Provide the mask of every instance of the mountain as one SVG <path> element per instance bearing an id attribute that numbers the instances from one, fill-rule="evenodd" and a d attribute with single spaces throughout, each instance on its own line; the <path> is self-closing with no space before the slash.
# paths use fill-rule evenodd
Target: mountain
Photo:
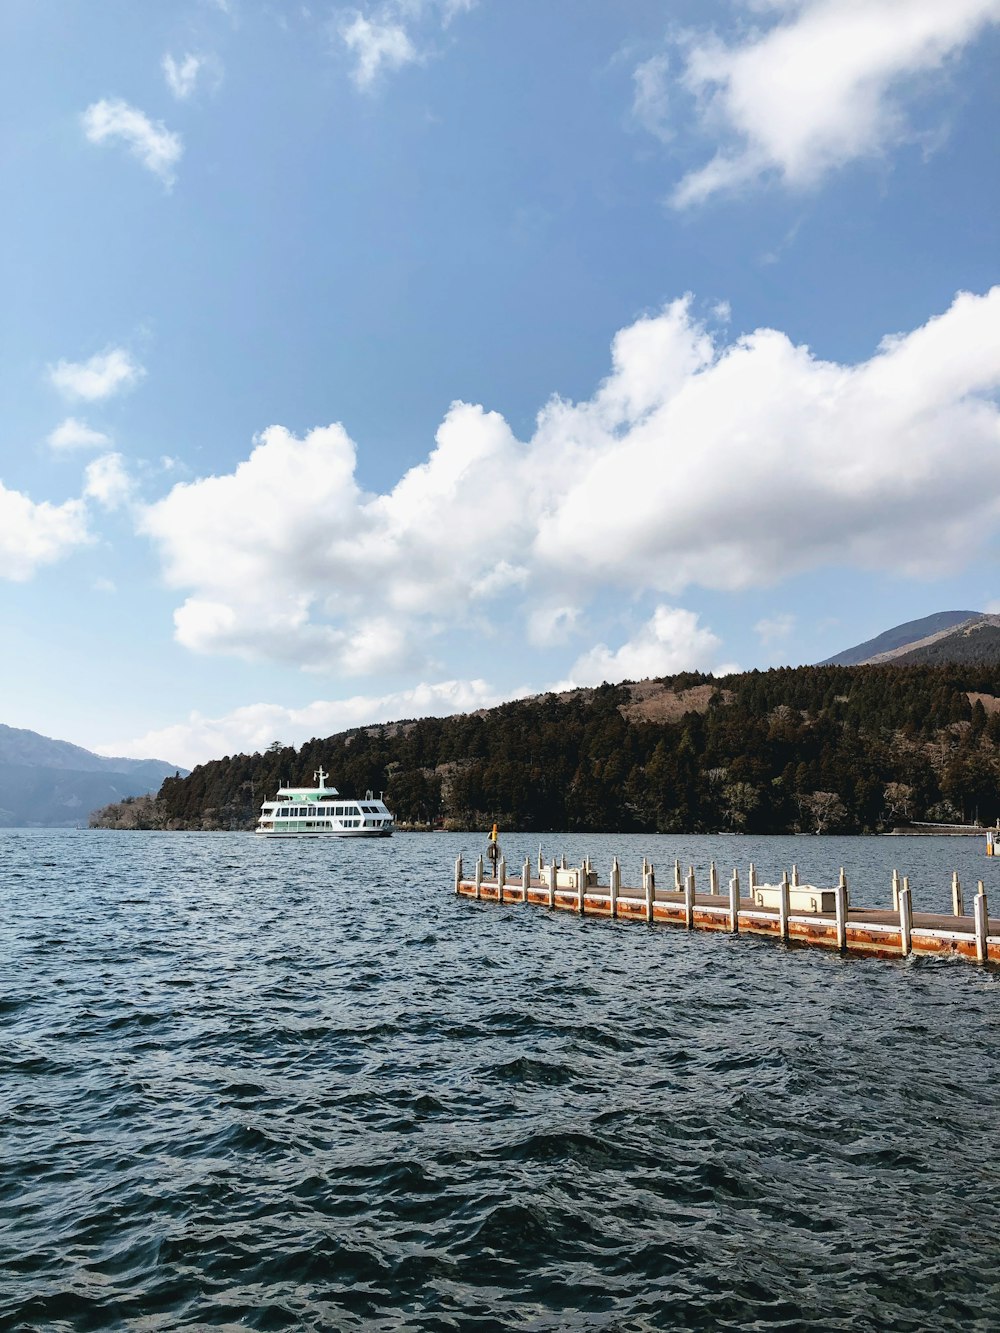
<path id="1" fill-rule="evenodd" d="M 929 664 L 934 665 L 950 663 L 961 664 L 1000 664 L 1000 616 L 985 615 L 962 623 L 953 628 L 931 636 L 875 660 L 891 661 L 893 665 Z"/>
<path id="2" fill-rule="evenodd" d="M 958 625 L 983 618 L 983 612 L 964 610 L 939 612 L 917 620 L 906 622 L 886 631 L 872 639 L 845 650 L 819 664 L 820 666 L 837 665 L 849 666 L 879 660 L 887 660 L 887 655 L 929 640 L 947 632 Z"/>
<path id="3" fill-rule="evenodd" d="M 103 757 L 71 743 L 46 737 L 32 731 L 0 724 L 0 827 L 69 827 L 85 822 L 91 810 L 115 801 L 156 791 L 165 778 L 188 772 L 164 761 Z"/>
<path id="4" fill-rule="evenodd" d="M 113 807 L 93 817 L 102 828 L 253 829 L 262 801 L 285 782 L 306 784 L 321 763 L 344 796 L 381 791 L 401 825 L 482 830 L 494 823 L 520 830 L 702 832 L 876 832 L 910 820 L 991 825 L 1000 815 L 1000 661 L 990 664 L 812 666 L 740 673 L 717 679 L 699 673 L 532 697 L 469 714 L 357 728 L 302 745 L 227 757 L 200 765 L 185 779 L 166 778 L 155 799 Z"/>

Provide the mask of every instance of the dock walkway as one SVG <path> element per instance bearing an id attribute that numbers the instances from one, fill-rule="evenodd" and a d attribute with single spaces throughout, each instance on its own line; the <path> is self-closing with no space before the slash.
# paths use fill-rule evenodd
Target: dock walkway
<path id="1" fill-rule="evenodd" d="M 973 902 L 973 915 L 965 915 L 957 877 L 953 877 L 953 901 L 962 911 L 954 915 L 914 912 L 908 883 L 897 893 L 898 911 L 849 906 L 845 877 L 835 889 L 823 892 L 836 897 L 835 911 L 804 911 L 790 907 L 791 893 L 800 886 L 784 877 L 779 886 L 757 886 L 750 875 L 752 888 L 777 889 L 778 907 L 765 906 L 741 893 L 738 876 L 735 871 L 727 892 L 695 892 L 692 871 L 682 889 L 657 888 L 651 866 L 643 871 L 643 887 L 623 887 L 616 860 L 607 884 L 601 885 L 588 863 L 578 868 L 548 866 L 536 877 L 526 864 L 520 876 L 508 876 L 502 860 L 490 878 L 485 877 L 481 857 L 472 878 L 465 877 L 461 857 L 455 864 L 455 893 L 482 901 L 528 904 L 580 914 L 738 934 L 763 935 L 788 942 L 886 958 L 914 955 L 953 955 L 973 962 L 1000 964 L 1000 919 L 990 918 L 982 885 Z"/>

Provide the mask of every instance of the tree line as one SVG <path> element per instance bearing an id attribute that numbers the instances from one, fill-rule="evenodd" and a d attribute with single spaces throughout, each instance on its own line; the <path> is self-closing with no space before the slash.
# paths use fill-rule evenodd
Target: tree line
<path id="1" fill-rule="evenodd" d="M 231 755 L 199 766 L 187 777 L 167 778 L 143 819 L 149 828 L 251 829 L 262 805 L 283 784 L 309 786 L 321 764 L 343 795 L 382 794 L 401 825 L 480 829 L 494 822 L 522 830 L 674 832 L 873 832 L 914 820 L 994 823 L 1000 814 L 1000 706 L 1000 665 L 937 666 L 812 666 L 743 673 L 719 679 L 685 672 L 658 682 L 679 703 L 669 721 L 639 714 L 630 683 L 541 696 L 470 714 L 357 728 L 295 747 L 275 743 L 262 753 Z M 707 702 L 683 712 L 681 705 L 693 686 L 712 686 Z"/>

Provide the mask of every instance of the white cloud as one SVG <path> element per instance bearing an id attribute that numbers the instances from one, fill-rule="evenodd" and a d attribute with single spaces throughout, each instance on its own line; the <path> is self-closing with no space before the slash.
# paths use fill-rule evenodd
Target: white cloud
<path id="1" fill-rule="evenodd" d="M 333 29 L 355 60 L 351 76 L 356 86 L 363 91 L 371 91 L 383 76 L 415 63 L 423 63 L 434 51 L 436 33 L 440 45 L 440 35 L 457 16 L 474 8 L 477 0 L 381 0 L 377 3 L 363 3 L 361 8 L 342 12 Z"/>
<path id="2" fill-rule="evenodd" d="M 339 424 L 296 438 L 279 425 L 267 429 L 234 473 L 181 483 L 142 513 L 141 526 L 160 550 L 167 582 L 187 595 L 176 613 L 177 639 L 195 651 L 232 653 L 347 672 L 420 666 L 441 633 L 495 619 L 527 624 L 526 639 L 541 646 L 581 631 L 588 601 L 609 589 L 674 598 L 692 586 L 729 590 L 768 585 L 817 566 L 853 565 L 921 577 L 953 572 L 995 540 L 1000 524 L 1000 478 L 994 466 L 1000 441 L 1000 286 L 984 296 L 960 294 L 949 310 L 912 332 L 886 338 L 872 357 L 853 366 L 822 360 L 776 330 L 762 329 L 725 341 L 699 323 L 685 299 L 622 330 L 613 341 L 611 373 L 590 399 L 576 404 L 554 398 L 541 412 L 531 440 L 518 441 L 501 415 L 459 402 L 451 405 L 429 455 L 385 494 L 365 494 L 355 480 L 355 446 Z M 661 674 L 680 622 L 664 621 L 639 643 Z M 606 671 L 618 655 L 599 648 Z M 639 669 L 639 646 L 629 658 L 632 675 Z"/>
<path id="3" fill-rule="evenodd" d="M 533 608 L 529 613 L 527 623 L 528 640 L 536 647 L 547 648 L 561 645 L 568 641 L 576 629 L 580 618 L 580 608 L 572 606 L 546 604 Z"/>
<path id="4" fill-rule="evenodd" d="M 87 525 L 86 505 L 80 500 L 71 500 L 59 505 L 46 502 L 35 503 L 27 496 L 0 483 L 0 578 L 15 581 L 26 581 L 36 573 L 39 567 L 53 563 L 92 540 Z"/>
<path id="5" fill-rule="evenodd" d="M 96 355 L 85 362 L 78 363 L 62 360 L 54 367 L 49 368 L 49 380 L 65 397 L 93 401 L 100 401 L 134 385 L 145 375 L 145 371 L 125 349 L 115 348 Z"/>
<path id="6" fill-rule="evenodd" d="M 782 645 L 788 640 L 794 630 L 797 618 L 791 613 L 778 613 L 770 617 L 759 620 L 754 626 L 754 630 L 764 647 L 770 647 Z"/>
<path id="7" fill-rule="evenodd" d="M 976 39 L 988 25 L 1000 22 L 1000 0 L 784 0 L 780 3 L 750 4 L 744 5 L 759 12 L 774 10 L 775 22 L 766 28 L 752 27 L 743 40 L 727 45 L 714 35 L 688 37 L 681 85 L 696 98 L 701 128 L 719 142 L 718 152 L 707 164 L 683 178 L 672 199 L 678 208 L 698 203 L 714 194 L 774 173 L 791 186 L 806 187 L 851 160 L 880 153 L 909 136 L 905 102 L 915 89 L 915 78 L 937 70 Z"/>
<path id="8" fill-rule="evenodd" d="M 179 100 L 187 100 L 194 92 L 205 63 L 203 57 L 192 53 L 185 54 L 181 59 L 177 60 L 168 52 L 163 58 L 161 63 L 165 79 L 172 94 Z"/>
<path id="9" fill-rule="evenodd" d="M 364 90 L 371 88 L 382 73 L 395 71 L 419 59 L 418 53 L 405 28 L 399 22 L 370 20 L 360 13 L 356 13 L 351 20 L 344 22 L 340 28 L 340 36 L 355 60 L 352 78 L 358 88 Z"/>
<path id="10" fill-rule="evenodd" d="M 141 758 L 153 755 L 165 757 L 169 761 L 189 768 L 225 754 L 260 751 L 276 740 L 297 745 L 310 738 L 387 720 L 446 715 L 490 707 L 502 701 L 525 694 L 526 690 L 500 696 L 483 680 L 451 680 L 420 684 L 408 690 L 377 696 L 357 695 L 339 700 L 317 701 L 300 708 L 263 703 L 241 707 L 214 719 L 194 711 L 184 722 L 151 731 L 142 736 L 97 747 L 99 754 Z"/>
<path id="11" fill-rule="evenodd" d="M 109 436 L 88 426 L 85 422 L 73 417 L 68 417 L 49 434 L 47 442 L 54 449 L 58 451 L 105 447 L 109 442 Z"/>
<path id="12" fill-rule="evenodd" d="M 672 137 L 669 114 L 670 108 L 668 90 L 669 58 L 661 53 L 652 57 L 639 64 L 633 72 L 634 90 L 632 113 L 638 123 L 645 129 L 663 142 Z"/>
<path id="13" fill-rule="evenodd" d="M 571 669 L 568 685 L 597 685 L 603 682 L 619 682 L 625 679 L 638 680 L 672 674 L 686 670 L 711 671 L 718 664 L 722 641 L 709 628 L 700 626 L 698 614 L 684 609 L 660 604 L 653 616 L 632 639 L 614 651 L 601 643 L 579 658 Z"/>
<path id="14" fill-rule="evenodd" d="M 107 510 L 114 510 L 123 506 L 131 497 L 133 485 L 126 469 L 122 455 L 118 453 L 108 453 L 92 461 L 86 468 L 85 477 L 84 495 Z"/>
<path id="15" fill-rule="evenodd" d="M 181 137 L 165 127 L 162 122 L 153 122 L 140 110 L 119 99 L 108 100 L 103 99 L 89 106 L 81 118 L 85 136 L 90 143 L 99 144 L 109 140 L 121 140 L 146 169 L 158 176 L 169 190 L 175 180 L 175 169 L 182 155 L 183 147 Z"/>

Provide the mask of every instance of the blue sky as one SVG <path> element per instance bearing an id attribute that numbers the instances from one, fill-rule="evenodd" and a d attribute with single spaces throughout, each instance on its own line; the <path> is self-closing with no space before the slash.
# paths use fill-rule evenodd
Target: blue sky
<path id="1" fill-rule="evenodd" d="M 996 560 L 1000 491 L 997 115 L 1000 0 L 392 0 L 341 7 L 244 0 L 179 0 L 168 6 L 7 0 L 2 17 L 3 305 L 0 389 L 0 586 L 6 642 L 1 720 L 109 752 L 192 762 L 369 722 L 486 705 L 525 692 L 670 672 L 816 661 L 898 622 L 942 609 L 1000 607 Z"/>

